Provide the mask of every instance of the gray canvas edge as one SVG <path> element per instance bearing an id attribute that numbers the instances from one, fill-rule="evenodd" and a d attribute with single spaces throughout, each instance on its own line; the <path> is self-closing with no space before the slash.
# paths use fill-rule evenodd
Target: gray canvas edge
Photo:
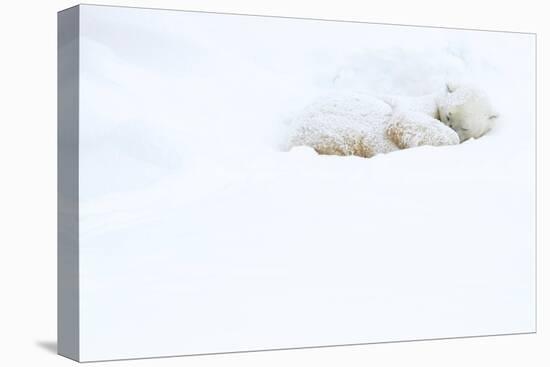
<path id="1" fill-rule="evenodd" d="M 58 71 L 58 99 L 57 103 L 58 123 L 57 161 L 58 189 L 58 216 L 57 315 L 57 326 L 58 354 L 77 361 L 80 357 L 79 328 L 79 253 L 78 226 L 79 222 L 78 209 L 78 170 L 79 150 L 78 146 L 79 98 L 79 6 L 58 13 L 58 58 L 57 63 Z"/>

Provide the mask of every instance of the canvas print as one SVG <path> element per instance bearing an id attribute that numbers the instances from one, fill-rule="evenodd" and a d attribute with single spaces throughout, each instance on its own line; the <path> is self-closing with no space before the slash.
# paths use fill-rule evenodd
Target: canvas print
<path id="1" fill-rule="evenodd" d="M 535 35 L 531 34 L 102 6 L 82 5 L 59 12 L 59 354 L 81 361 L 153 357 L 535 332 Z"/>

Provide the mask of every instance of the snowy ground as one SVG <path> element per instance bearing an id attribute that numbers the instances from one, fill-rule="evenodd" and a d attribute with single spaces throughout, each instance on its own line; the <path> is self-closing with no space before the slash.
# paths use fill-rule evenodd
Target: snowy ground
<path id="1" fill-rule="evenodd" d="M 174 12 L 83 6 L 81 16 L 80 202 L 81 354 L 84 360 L 122 358 L 522 332 L 534 331 L 534 37 L 528 35 Z M 371 158 L 320 156 L 305 148 L 282 152 L 290 118 L 319 95 L 343 91 L 419 95 L 432 92 L 448 79 L 471 80 L 484 87 L 501 115 L 497 128 L 485 137 L 456 146 L 416 148 Z"/>

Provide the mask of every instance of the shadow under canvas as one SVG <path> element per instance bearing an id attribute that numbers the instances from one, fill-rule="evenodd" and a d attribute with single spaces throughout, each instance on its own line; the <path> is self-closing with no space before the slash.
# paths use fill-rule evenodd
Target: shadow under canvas
<path id="1" fill-rule="evenodd" d="M 57 342 L 55 341 L 38 341 L 37 340 L 36 345 L 45 350 L 51 353 L 56 354 L 57 354 Z"/>

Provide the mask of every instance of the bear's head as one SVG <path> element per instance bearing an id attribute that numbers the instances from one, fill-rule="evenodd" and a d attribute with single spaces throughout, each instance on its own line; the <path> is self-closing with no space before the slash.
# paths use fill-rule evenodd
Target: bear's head
<path id="1" fill-rule="evenodd" d="M 448 83 L 446 92 L 437 100 L 439 117 L 442 122 L 457 132 L 461 142 L 473 138 L 479 138 L 493 128 L 497 117 L 489 102 L 488 97 L 480 90 L 472 86 L 452 84 Z"/>

